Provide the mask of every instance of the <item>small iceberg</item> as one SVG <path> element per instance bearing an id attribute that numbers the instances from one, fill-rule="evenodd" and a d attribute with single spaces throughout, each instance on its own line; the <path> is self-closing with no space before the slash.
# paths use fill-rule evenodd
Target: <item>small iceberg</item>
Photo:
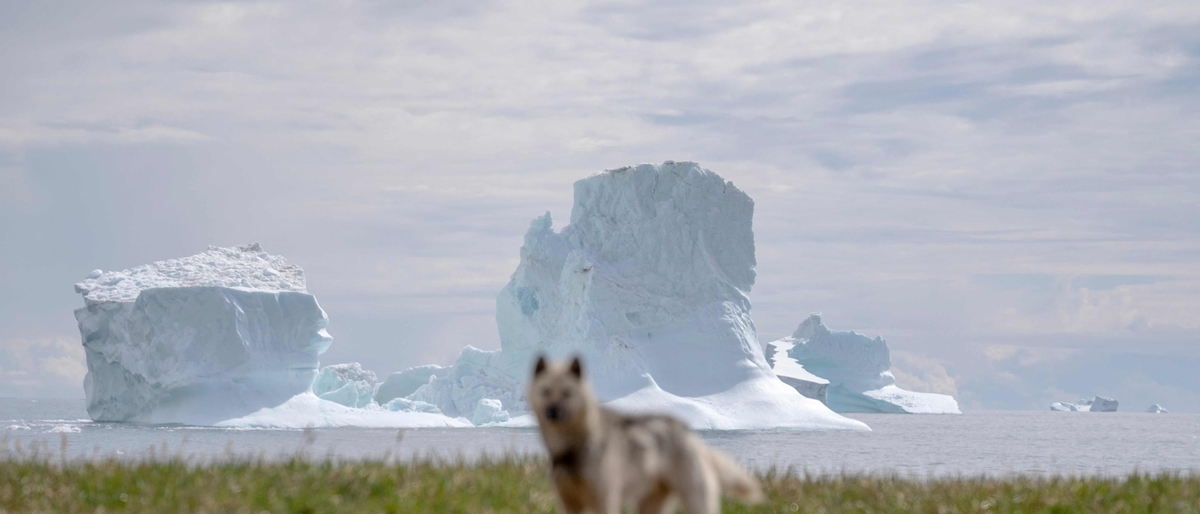
<path id="1" fill-rule="evenodd" d="M 796 328 L 792 336 L 769 343 L 772 367 L 780 379 L 806 396 L 822 399 L 833 411 L 840 413 L 892 413 L 961 414 L 956 399 L 948 395 L 907 391 L 896 386 L 894 376 L 891 372 L 890 354 L 886 341 L 879 337 L 872 338 L 850 331 L 831 331 L 824 325 L 819 314 L 813 314 Z"/>
<path id="2" fill-rule="evenodd" d="M 331 401 L 348 407 L 365 408 L 371 404 L 375 393 L 377 378 L 373 372 L 363 369 L 360 363 L 355 362 L 343 364 L 337 364 L 324 367 L 317 375 L 312 386 L 313 393 L 323 400 Z"/>

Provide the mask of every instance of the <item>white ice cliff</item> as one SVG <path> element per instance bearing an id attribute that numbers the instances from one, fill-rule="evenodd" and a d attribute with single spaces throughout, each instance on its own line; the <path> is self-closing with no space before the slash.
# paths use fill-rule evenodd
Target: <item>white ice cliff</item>
<path id="1" fill-rule="evenodd" d="M 317 371 L 318 357 L 332 342 L 325 330 L 328 319 L 314 297 L 306 293 L 303 271 L 280 257 L 267 254 L 257 245 L 228 248 L 210 247 L 208 251 L 191 257 L 158 262 L 124 271 L 102 273 L 98 269 L 74 288 L 84 296 L 85 307 L 75 311 L 89 367 L 84 383 L 89 415 L 99 421 L 207 424 L 256 411 L 264 405 L 278 405 L 290 397 L 308 390 Z"/>
<path id="2" fill-rule="evenodd" d="M 769 343 L 776 348 L 774 363 L 777 374 L 782 368 L 787 375 L 810 374 L 827 380 L 826 401 L 830 408 L 839 413 L 861 412 L 943 414 L 960 414 L 957 403 L 953 397 L 948 395 L 907 391 L 897 387 L 891 370 L 890 352 L 885 341 L 879 337 L 872 339 L 851 331 L 831 331 L 823 325 L 819 315 L 813 314 L 800 325 L 791 337 Z"/>
<path id="3" fill-rule="evenodd" d="M 661 165 L 643 165 L 610 170 L 576 182 L 570 223 L 555 233 L 549 212 L 533 221 L 520 252 L 520 264 L 497 299 L 497 320 L 501 349 L 491 352 L 467 346 L 453 366 L 436 374 L 406 399 L 436 405 L 444 414 L 478 420 L 503 418 L 496 408 L 516 414 L 526 411 L 522 393 L 536 355 L 542 352 L 560 360 L 577 353 L 584 358 L 586 371 L 601 398 L 624 410 L 664 410 L 680 416 L 696 427 L 721 429 L 787 427 L 865 429 L 863 424 L 840 416 L 780 381 L 764 356 L 750 313 L 749 292 L 755 281 L 754 237 L 751 226 L 754 205 L 750 197 L 720 176 L 693 163 L 669 161 Z"/>
<path id="4" fill-rule="evenodd" d="M 1118 401 L 1114 399 L 1100 396 L 1096 396 L 1090 403 L 1090 411 L 1095 412 L 1116 412 L 1118 408 Z"/>
<path id="5" fill-rule="evenodd" d="M 88 369 L 84 385 L 89 415 L 93 420 L 206 425 L 274 426 L 440 426 L 465 424 L 437 415 L 352 409 L 317 398 L 310 391 L 318 371 L 318 357 L 333 341 L 325 330 L 328 319 L 314 297 L 307 293 L 303 271 L 281 257 L 267 254 L 257 245 L 226 248 L 210 247 L 208 251 L 191 257 L 169 260 L 115 272 L 95 271 L 75 286 L 86 306 L 75 311 L 82 338 Z"/>

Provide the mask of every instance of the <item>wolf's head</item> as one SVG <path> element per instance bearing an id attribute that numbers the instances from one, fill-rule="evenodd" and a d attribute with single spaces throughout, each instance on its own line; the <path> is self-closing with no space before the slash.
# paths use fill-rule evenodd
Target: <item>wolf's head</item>
<path id="1" fill-rule="evenodd" d="M 569 363 L 557 363 L 549 362 L 543 357 L 539 357 L 534 367 L 533 378 L 527 392 L 527 401 L 538 420 L 540 426 L 547 428 L 559 428 L 578 427 L 585 423 L 587 415 L 594 406 L 594 400 L 590 388 L 584 379 L 580 360 L 577 356 Z"/>

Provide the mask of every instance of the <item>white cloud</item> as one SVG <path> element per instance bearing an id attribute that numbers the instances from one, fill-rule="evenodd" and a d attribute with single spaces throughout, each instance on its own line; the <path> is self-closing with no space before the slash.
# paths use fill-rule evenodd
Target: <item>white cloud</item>
<path id="1" fill-rule="evenodd" d="M 0 147 L 7 146 L 26 148 L 87 144 L 138 144 L 164 142 L 186 143 L 210 140 L 209 136 L 190 130 L 160 125 L 154 125 L 134 127 L 126 126 L 110 126 L 75 122 L 59 124 L 43 124 L 37 125 L 0 119 Z"/>
<path id="2" fill-rule="evenodd" d="M 29 396 L 82 396 L 83 377 L 87 373 L 83 347 L 77 339 L 61 338 L 11 339 L 0 342 L 0 391 L 10 394 Z"/>
<path id="3" fill-rule="evenodd" d="M 1004 307 L 995 314 L 995 329 L 1016 334 L 1104 334 L 1136 332 L 1148 329 L 1189 331 L 1200 329 L 1200 322 L 1194 314 L 1200 307 L 1200 281 L 1194 278 L 1161 277 L 1144 284 L 1130 284 L 1098 289 L 1079 285 L 1077 276 L 1058 276 L 1048 290 L 1025 292 L 1019 304 Z"/>
<path id="4" fill-rule="evenodd" d="M 892 366 L 891 371 L 895 375 L 897 385 L 902 388 L 914 391 L 936 393 L 958 396 L 958 389 L 955 379 L 948 373 L 943 361 L 903 351 L 891 351 Z"/>

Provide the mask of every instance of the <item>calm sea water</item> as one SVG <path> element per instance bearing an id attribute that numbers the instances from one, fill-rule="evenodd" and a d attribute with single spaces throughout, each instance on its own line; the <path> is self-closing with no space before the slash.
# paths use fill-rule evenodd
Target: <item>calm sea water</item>
<path id="1" fill-rule="evenodd" d="M 1200 414 L 1002 412 L 971 412 L 961 415 L 851 415 L 873 427 L 871 432 L 736 431 L 702 433 L 704 439 L 749 465 L 792 467 L 814 473 L 895 473 L 912 476 L 1033 474 L 1038 475 L 1124 474 L 1133 471 L 1165 471 L 1200 472 Z M 196 427 L 161 427 L 89 422 L 82 400 L 0 399 L 0 427 L 3 450 L 10 453 L 35 451 L 58 459 L 64 452 L 70 458 L 180 456 L 195 460 L 260 457 L 272 460 L 301 454 L 315 458 L 352 459 L 407 459 L 415 455 L 473 459 L 483 455 L 499 456 L 508 453 L 541 453 L 535 429 L 417 429 L 393 430 L 348 428 L 303 430 L 227 429 Z"/>

